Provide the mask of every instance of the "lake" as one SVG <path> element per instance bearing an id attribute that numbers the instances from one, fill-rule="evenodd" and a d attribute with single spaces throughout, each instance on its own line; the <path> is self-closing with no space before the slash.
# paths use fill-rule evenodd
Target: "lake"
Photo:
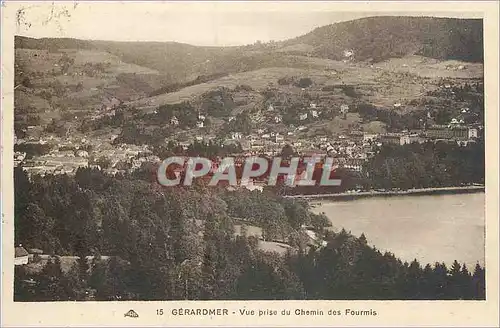
<path id="1" fill-rule="evenodd" d="M 364 232 L 369 244 L 382 251 L 390 251 L 403 261 L 411 261 L 416 258 L 421 264 L 440 262 L 451 264 L 455 259 L 473 268 L 477 262 L 484 266 L 485 193 L 472 193 L 470 194 L 412 196 L 382 197 L 376 197 L 345 201 L 325 201 L 313 208 L 313 212 L 318 213 L 324 212 L 330 219 L 335 229 L 344 228 L 357 236 Z"/>

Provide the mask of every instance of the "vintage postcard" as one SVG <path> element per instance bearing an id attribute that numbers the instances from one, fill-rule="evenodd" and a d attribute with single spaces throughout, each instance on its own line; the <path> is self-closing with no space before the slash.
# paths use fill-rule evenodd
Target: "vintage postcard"
<path id="1" fill-rule="evenodd" d="M 498 272 L 498 148 L 499 2 L 415 2 L 174 2 L 31 2 L 3 1 L 2 6 L 1 202 L 2 218 L 2 326 L 315 326 L 464 326 L 499 327 Z"/>

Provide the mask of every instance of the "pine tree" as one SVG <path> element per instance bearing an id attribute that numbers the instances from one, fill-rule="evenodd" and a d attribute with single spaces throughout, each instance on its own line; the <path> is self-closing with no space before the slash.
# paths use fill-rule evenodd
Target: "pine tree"
<path id="1" fill-rule="evenodd" d="M 61 268 L 61 264 L 60 260 L 57 256 L 54 261 L 50 258 L 42 271 L 39 278 L 36 298 L 45 301 L 61 301 L 68 300 L 68 296 L 64 287 L 62 283 L 63 275 Z"/>
<path id="2" fill-rule="evenodd" d="M 478 264 L 477 263 L 472 277 L 473 298 L 479 300 L 485 300 L 486 298 L 485 281 L 485 269 L 483 268 Z"/>
<path id="3" fill-rule="evenodd" d="M 424 267 L 422 275 L 422 282 L 421 286 L 422 296 L 423 299 L 433 299 L 432 295 L 433 293 L 432 287 L 433 277 L 433 270 L 430 264 L 428 264 Z"/>
<path id="4" fill-rule="evenodd" d="M 98 300 L 126 300 L 130 298 L 129 295 L 132 292 L 128 286 L 128 282 L 129 274 L 119 257 L 114 256 L 110 258 L 108 264 L 108 268 L 103 283 L 97 291 Z"/>
<path id="5" fill-rule="evenodd" d="M 85 300 L 87 295 L 87 285 L 85 280 L 81 276 L 80 267 L 78 263 L 74 263 L 68 273 L 61 278 L 61 282 L 66 292 L 68 300 L 77 301 Z"/>
<path id="6" fill-rule="evenodd" d="M 448 285 L 447 271 L 448 272 L 446 265 L 443 263 L 436 263 L 433 271 L 432 286 L 432 290 L 431 299 L 446 299 L 447 295 Z"/>
<path id="7" fill-rule="evenodd" d="M 14 301 L 24 302 L 33 300 L 33 297 L 31 289 L 25 282 L 28 277 L 23 266 L 15 266 L 14 275 Z"/>
<path id="8" fill-rule="evenodd" d="M 461 283 L 460 281 L 461 289 L 461 293 L 464 299 L 469 300 L 473 298 L 472 281 L 472 277 L 465 264 L 463 264 L 460 275 L 461 275 Z"/>
<path id="9" fill-rule="evenodd" d="M 449 271 L 448 282 L 448 293 L 447 297 L 453 299 L 463 299 L 462 290 L 463 288 L 462 283 L 463 281 L 461 271 L 461 265 L 457 262 L 459 261 L 455 260 L 452 265 Z"/>
<path id="10" fill-rule="evenodd" d="M 100 255 L 96 255 L 92 260 L 91 265 L 91 272 L 88 283 L 89 287 L 97 291 L 97 297 L 102 300 L 105 300 L 107 296 L 103 287 L 105 283 L 107 276 L 107 270 L 106 263 L 104 263 Z"/>
<path id="11" fill-rule="evenodd" d="M 422 283 L 423 273 L 420 264 L 415 258 L 411 263 L 408 269 L 407 284 L 408 284 L 407 289 L 409 299 L 422 299 Z"/>
<path id="12" fill-rule="evenodd" d="M 359 239 L 360 241 L 363 245 L 367 245 L 367 241 L 366 237 L 364 233 L 362 233 Z"/>

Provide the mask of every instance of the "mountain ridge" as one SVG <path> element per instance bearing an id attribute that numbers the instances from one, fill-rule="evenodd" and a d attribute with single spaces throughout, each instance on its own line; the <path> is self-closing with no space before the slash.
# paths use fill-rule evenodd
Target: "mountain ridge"
<path id="1" fill-rule="evenodd" d="M 123 101 L 149 108 L 177 101 L 191 100 L 209 89 L 222 85 L 233 89 L 243 85 L 251 87 L 256 95 L 271 85 L 288 90 L 286 86 L 275 85 L 281 79 L 307 77 L 313 80 L 318 90 L 341 83 L 358 85 L 358 90 L 365 94 L 363 99 L 379 106 L 390 106 L 407 98 L 410 102 L 416 96 L 428 92 L 440 83 L 438 79 L 481 78 L 483 70 L 482 63 L 465 62 L 464 59 L 482 61 L 482 25 L 480 19 L 469 19 L 377 16 L 364 18 L 322 26 L 296 38 L 280 42 L 258 43 L 252 45 L 231 47 L 205 47 L 173 42 L 132 42 L 83 40 L 67 38 L 49 38 L 35 39 L 16 36 L 16 59 L 17 85 L 29 77 L 39 89 L 37 95 L 27 94 L 17 99 L 24 101 L 17 105 L 26 108 L 37 102 L 55 108 L 80 107 L 93 108 L 103 102 L 102 97 L 114 96 Z M 61 71 L 61 60 L 72 62 L 66 71 Z M 55 91 L 71 93 L 71 99 L 62 95 L 51 97 Z M 346 59 L 345 52 L 351 50 L 353 55 Z M 82 105 L 78 105 L 73 98 L 77 98 Z M 423 54 L 440 59 L 429 59 Z M 76 91 L 78 87 L 83 88 L 82 92 Z"/>
<path id="2" fill-rule="evenodd" d="M 284 47 L 299 44 L 312 45 L 314 49 L 311 55 L 318 57 L 338 60 L 343 58 L 343 50 L 353 49 L 355 59 L 360 60 L 382 61 L 389 58 L 415 54 L 438 59 L 453 59 L 471 62 L 478 62 L 483 61 L 483 35 L 482 19 L 472 19 L 404 16 L 373 16 L 335 23 L 315 28 L 310 32 L 292 39 L 277 42 L 239 46 L 222 47 L 218 46 L 199 46 L 173 41 L 117 41 L 85 40 L 69 38 L 33 38 L 21 36 L 15 36 L 16 48 L 42 49 L 59 48 L 95 49 L 106 50 L 127 57 L 137 57 L 137 52 L 144 54 L 144 50 L 148 49 L 155 53 L 161 51 L 180 57 L 193 56 L 192 51 L 201 51 L 203 56 L 212 57 L 241 55 L 241 52 L 256 51 L 273 51 Z"/>
<path id="3" fill-rule="evenodd" d="M 400 57 L 407 55 L 420 55 L 432 58 L 446 60 L 452 59 L 470 62 L 483 62 L 483 34 L 482 19 L 460 19 L 454 18 L 377 16 L 378 17 L 370 17 L 318 27 L 311 32 L 285 42 L 287 45 L 301 43 L 316 46 L 314 54 L 319 57 L 334 59 L 342 59 L 344 50 L 353 50 L 356 59 L 378 62 L 389 58 Z"/>

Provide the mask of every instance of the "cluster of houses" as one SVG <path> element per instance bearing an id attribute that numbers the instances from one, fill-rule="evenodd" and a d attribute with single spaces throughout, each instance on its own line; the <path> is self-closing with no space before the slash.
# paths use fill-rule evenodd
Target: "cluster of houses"
<path id="1" fill-rule="evenodd" d="M 83 151 L 78 153 L 77 157 L 73 151 L 54 151 L 49 154 L 35 157 L 29 160 L 26 160 L 23 164 L 23 169 L 30 175 L 37 174 L 42 176 L 49 173 L 54 174 L 74 174 L 79 167 L 88 167 L 88 154 L 84 155 L 81 153 L 87 153 Z"/>
<path id="2" fill-rule="evenodd" d="M 304 106 L 302 110 L 297 114 L 296 120 L 299 122 L 303 122 L 317 120 L 322 116 L 323 112 L 323 107 L 313 102 L 308 105 Z M 281 106 L 272 105 L 274 104 L 270 103 L 267 106 L 267 111 L 264 113 L 268 123 L 280 123 L 284 120 L 281 114 L 277 113 L 277 109 Z M 344 118 L 349 111 L 349 105 L 345 104 L 341 104 L 339 108 L 339 112 Z"/>
<path id="3" fill-rule="evenodd" d="M 89 143 L 85 138 L 77 140 L 73 138 L 62 139 L 58 137 L 51 136 L 35 140 L 16 139 L 16 144 L 33 145 L 46 145 L 51 148 L 47 154 L 39 155 L 35 155 L 28 159 L 26 152 L 18 151 L 14 152 L 14 166 L 18 166 L 22 165 L 24 171 L 31 175 L 35 174 L 44 176 L 46 174 L 72 174 L 80 167 L 87 167 L 89 164 L 89 155 L 83 146 Z"/>
<path id="4" fill-rule="evenodd" d="M 117 136 L 112 136 L 110 140 L 104 140 L 95 138 L 90 141 L 85 138 L 70 137 L 62 138 L 51 136 L 47 138 L 41 138 L 35 141 L 26 141 L 22 139 L 15 140 L 19 144 L 35 144 L 48 145 L 52 148 L 46 154 L 40 155 L 35 155 L 28 159 L 26 153 L 17 151 L 14 154 L 14 166 L 22 165 L 23 170 L 27 172 L 28 176 L 34 175 L 59 174 L 75 174 L 78 168 L 83 167 L 90 167 L 101 168 L 97 161 L 101 159 L 106 159 L 110 164 L 106 167 L 102 167 L 102 169 L 113 175 L 118 173 L 137 169 L 145 162 L 152 162 L 161 160 L 156 156 L 153 156 L 148 146 L 144 145 L 141 146 L 128 144 L 112 145 L 109 143 Z"/>
<path id="5" fill-rule="evenodd" d="M 271 156 L 279 155 L 286 144 L 291 145 L 297 153 L 318 156 L 332 156 L 338 158 L 343 166 L 357 170 L 361 169 L 360 161 L 366 160 L 373 154 L 374 146 L 385 144 L 397 144 L 402 145 L 431 140 L 443 140 L 466 144 L 478 137 L 480 127 L 465 126 L 462 117 L 453 118 L 448 125 L 435 125 L 426 127 L 422 130 L 406 131 L 395 133 L 374 134 L 357 131 L 353 131 L 347 135 L 331 136 L 304 137 L 302 133 L 308 130 L 307 123 L 312 120 L 321 119 L 324 106 L 308 101 L 296 115 L 297 126 L 289 125 L 285 130 L 275 131 L 269 126 L 283 121 L 282 110 L 284 106 L 267 102 L 261 118 L 269 124 L 247 134 L 237 131 L 231 132 L 225 141 L 226 144 L 239 143 L 245 155 L 265 154 Z M 152 155 L 147 146 L 138 146 L 125 144 L 117 146 L 110 144 L 116 136 L 112 136 L 110 140 L 92 140 L 92 153 L 79 149 L 79 145 L 90 145 L 90 142 L 73 138 L 69 134 L 64 141 L 51 136 L 44 140 L 31 140 L 27 142 L 53 145 L 53 149 L 48 154 L 27 159 L 25 153 L 17 152 L 13 156 L 15 165 L 21 165 L 30 174 L 72 174 L 80 167 L 86 167 L 94 165 L 90 158 L 107 158 L 111 164 L 106 169 L 112 174 L 141 167 L 144 162 L 151 161 L 155 162 L 161 160 Z M 114 116 L 116 107 L 123 103 L 118 98 L 110 96 L 104 99 L 92 118 L 94 119 L 107 115 Z M 208 141 L 216 136 L 198 135 L 183 144 L 185 149 L 194 141 Z M 206 124 L 207 116 L 201 110 L 197 115 L 197 128 L 203 128 Z M 345 118 L 350 109 L 348 104 L 338 104 L 337 110 Z M 170 125 L 175 126 L 179 125 L 179 119 L 174 115 L 170 120 Z M 469 109 L 464 107 L 462 114 L 467 116 Z M 226 121 L 231 122 L 236 117 L 230 116 Z M 400 107 L 401 103 L 395 103 L 393 107 Z M 63 147 L 70 150 L 59 150 Z"/>
<path id="6" fill-rule="evenodd" d="M 357 131 L 335 137 L 319 136 L 307 140 L 297 138 L 291 130 L 286 135 L 261 129 L 249 135 L 238 132 L 232 132 L 227 143 L 234 142 L 239 143 L 242 147 L 244 156 L 260 155 L 279 156 L 285 144 L 291 145 L 296 152 L 303 156 L 334 157 L 342 167 L 360 171 L 364 162 L 374 154 L 374 147 L 389 144 L 402 145 L 430 141 L 444 141 L 455 142 L 464 145 L 478 137 L 481 127 L 476 127 L 457 125 L 434 125 L 422 130 L 406 131 L 398 133 L 390 133 L 376 134 Z M 51 136 L 51 140 L 40 139 L 37 143 L 42 144 L 50 143 L 54 145 L 53 149 L 47 154 L 26 159 L 26 153 L 20 152 L 14 152 L 14 163 L 16 167 L 22 163 L 23 169 L 30 175 L 37 174 L 42 175 L 49 174 L 74 174 L 79 167 L 98 167 L 96 163 L 89 160 L 91 157 L 95 159 L 102 158 L 109 160 L 109 166 L 103 169 L 112 175 L 138 169 L 146 162 L 159 162 L 161 159 L 151 153 L 148 146 L 141 146 L 125 144 L 112 146 L 108 143 L 96 139 L 92 144 L 92 151 L 82 150 L 80 146 L 89 144 L 86 139 L 76 140 L 69 138 L 63 141 Z M 207 141 L 205 137 L 197 136 L 193 141 Z M 186 149 L 192 141 L 188 141 L 180 144 Z M 298 126 L 295 131 L 305 130 L 303 126 Z M 21 144 L 26 141 L 18 140 Z"/>
<path id="7" fill-rule="evenodd" d="M 198 112 L 196 126 L 197 128 L 201 128 L 205 127 L 206 121 L 206 115 Z M 176 115 L 172 116 L 169 122 L 170 125 L 174 127 L 179 126 L 180 122 Z M 155 113 L 157 112 L 156 110 Z"/>
<path id="8" fill-rule="evenodd" d="M 440 141 L 455 142 L 461 145 L 465 145 L 470 142 L 473 142 L 477 138 L 482 127 L 481 127 L 438 125 L 433 125 L 423 130 L 406 131 L 399 133 L 391 133 L 381 134 L 379 139 L 381 143 L 387 143 L 403 145 L 414 143 L 423 143 L 429 141 Z"/>

